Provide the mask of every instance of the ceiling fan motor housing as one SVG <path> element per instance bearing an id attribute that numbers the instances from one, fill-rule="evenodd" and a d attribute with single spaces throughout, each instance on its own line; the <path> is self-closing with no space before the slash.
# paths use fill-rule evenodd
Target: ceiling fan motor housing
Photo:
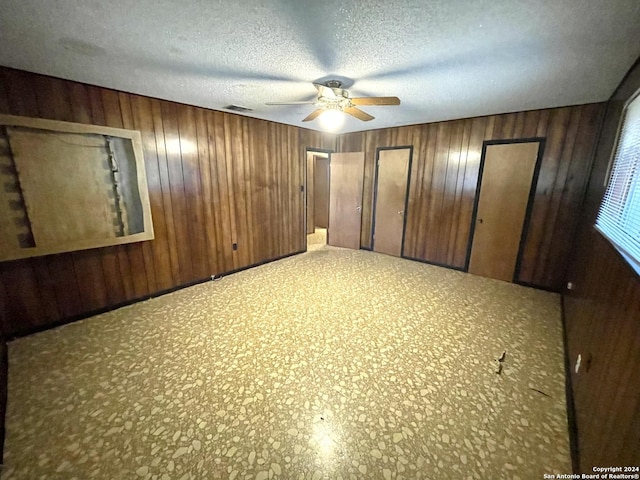
<path id="1" fill-rule="evenodd" d="M 349 94 L 347 90 L 341 88 L 342 82 L 335 80 L 329 80 L 322 85 L 326 88 L 320 90 L 318 100 L 322 108 L 328 109 L 343 110 L 352 105 L 349 99 Z M 325 93 L 327 89 L 331 91 L 328 95 Z"/>
<path id="2" fill-rule="evenodd" d="M 342 82 L 337 80 L 329 80 L 325 82 L 324 81 L 324 85 L 328 87 L 333 89 L 336 88 L 341 88 L 342 84 Z"/>

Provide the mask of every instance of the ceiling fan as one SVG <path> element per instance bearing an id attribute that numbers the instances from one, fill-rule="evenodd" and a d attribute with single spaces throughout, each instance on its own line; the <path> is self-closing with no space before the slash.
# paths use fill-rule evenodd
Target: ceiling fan
<path id="1" fill-rule="evenodd" d="M 342 82 L 337 80 L 330 80 L 321 84 L 315 83 L 313 84 L 318 91 L 317 99 L 313 101 L 283 102 L 267 102 L 266 105 L 296 105 L 307 104 L 316 105 L 318 108 L 302 120 L 303 122 L 312 121 L 325 111 L 332 110 L 341 111 L 362 121 L 369 121 L 375 118 L 357 107 L 360 106 L 369 106 L 400 105 L 400 99 L 396 97 L 367 97 L 351 98 L 348 91 L 342 88 Z"/>

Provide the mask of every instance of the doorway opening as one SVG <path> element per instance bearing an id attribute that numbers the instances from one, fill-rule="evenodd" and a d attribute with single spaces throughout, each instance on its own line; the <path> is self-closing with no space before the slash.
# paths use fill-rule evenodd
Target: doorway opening
<path id="1" fill-rule="evenodd" d="M 330 163 L 332 151 L 312 148 L 306 148 L 306 211 L 305 217 L 306 245 L 308 251 L 317 250 L 327 245 L 329 218 L 330 167 Z"/>

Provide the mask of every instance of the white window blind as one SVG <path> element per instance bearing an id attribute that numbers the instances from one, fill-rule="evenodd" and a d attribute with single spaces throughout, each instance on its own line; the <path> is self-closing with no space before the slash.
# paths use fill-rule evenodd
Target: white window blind
<path id="1" fill-rule="evenodd" d="M 640 269 L 640 96 L 638 91 L 630 102 L 626 105 L 619 130 L 619 134 L 613 156 L 609 179 L 596 221 L 596 228 L 616 246 L 633 265 L 636 270 Z"/>

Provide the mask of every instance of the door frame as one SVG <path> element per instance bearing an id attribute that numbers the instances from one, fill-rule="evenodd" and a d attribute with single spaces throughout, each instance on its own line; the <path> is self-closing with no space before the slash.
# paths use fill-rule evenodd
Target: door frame
<path id="1" fill-rule="evenodd" d="M 375 175 L 373 195 L 373 201 L 371 227 L 371 245 L 370 250 L 374 252 L 375 242 L 375 224 L 377 204 L 378 186 L 378 176 L 380 152 L 386 150 L 392 150 L 409 149 L 409 157 L 405 198 L 402 235 L 400 258 L 405 258 L 404 251 L 405 236 L 408 216 L 408 208 L 411 180 L 411 176 L 413 156 L 413 145 L 407 145 L 403 146 L 376 147 L 375 166 Z"/>
<path id="2" fill-rule="evenodd" d="M 475 196 L 465 263 L 463 271 L 468 272 L 477 218 L 477 214 L 484 170 L 487 146 L 496 145 L 528 143 L 539 143 L 539 147 L 529 192 L 516 261 L 512 281 L 512 283 L 518 283 L 518 277 L 520 272 L 522 257 L 530 224 L 531 215 L 533 208 L 539 175 L 546 144 L 546 137 L 533 137 L 529 138 L 508 139 L 494 140 L 486 140 L 483 142 L 480 165 L 478 175 L 478 181 Z"/>
<path id="3" fill-rule="evenodd" d="M 312 152 L 324 153 L 328 154 L 329 170 L 330 172 L 331 162 L 331 157 L 332 153 L 335 153 L 335 149 L 325 149 L 306 146 L 304 152 L 304 156 L 303 160 L 304 166 L 304 176 L 303 191 L 304 197 L 303 220 L 304 248 L 305 253 L 308 249 L 307 238 L 307 228 L 308 220 L 307 216 L 308 202 L 308 167 L 307 158 L 309 153 Z M 330 181 L 328 187 L 330 196 Z M 327 242 L 328 240 L 328 227 L 327 229 Z"/>

